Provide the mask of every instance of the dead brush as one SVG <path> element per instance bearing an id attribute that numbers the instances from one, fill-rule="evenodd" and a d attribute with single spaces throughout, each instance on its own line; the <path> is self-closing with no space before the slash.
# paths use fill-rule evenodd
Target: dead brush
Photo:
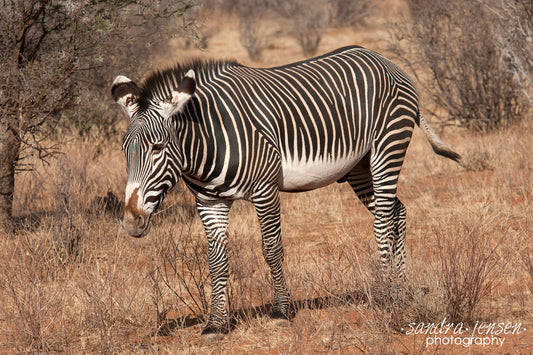
<path id="1" fill-rule="evenodd" d="M 533 247 L 530 241 L 526 238 L 521 241 L 522 246 L 519 246 L 519 259 L 522 264 L 522 266 L 526 273 L 529 277 L 528 287 L 531 295 L 533 299 Z M 531 218 L 526 218 L 526 226 L 523 227 L 523 235 L 527 235 L 533 231 L 533 226 Z"/>
<path id="2" fill-rule="evenodd" d="M 411 306 L 414 295 L 414 291 L 415 287 L 406 280 L 402 280 L 391 276 L 376 257 L 373 257 L 368 268 L 368 273 L 365 278 L 365 292 L 368 303 L 367 306 L 370 312 L 368 323 L 373 330 L 383 334 L 391 334 L 395 332 L 400 332 L 405 325 L 411 321 Z"/>
<path id="3" fill-rule="evenodd" d="M 474 150 L 469 152 L 466 158 L 462 163 L 463 167 L 468 171 L 478 172 L 485 171 L 490 171 L 494 170 L 495 161 L 494 154 L 486 150 L 475 148 Z"/>
<path id="4" fill-rule="evenodd" d="M 156 267 L 156 276 L 166 287 L 192 315 L 198 323 L 202 322 L 208 313 L 209 303 L 209 297 L 207 293 L 209 276 L 207 254 L 207 241 L 205 237 L 196 235 L 192 233 L 189 226 L 181 230 L 175 241 L 172 232 L 159 240 L 158 253 L 163 265 Z M 167 307 L 158 312 L 158 329 L 162 329 L 164 333 L 190 322 L 190 316 L 183 316 L 177 319 L 167 319 L 167 313 L 171 309 Z"/>
<path id="5" fill-rule="evenodd" d="M 344 347 L 354 347 L 363 353 L 394 353 L 398 350 L 393 348 L 394 338 L 406 324 L 413 321 L 414 308 L 417 303 L 414 299 L 418 297 L 423 297 L 422 292 L 415 292 L 418 284 L 410 279 L 400 280 L 390 277 L 372 248 L 372 243 L 368 244 L 365 250 L 361 252 L 360 247 L 352 243 L 343 245 L 335 251 L 334 255 L 340 253 L 339 264 L 348 265 L 344 272 L 339 272 L 342 268 L 338 268 L 331 273 L 332 279 L 341 279 L 345 289 L 351 290 L 343 293 L 343 297 L 335 297 L 331 307 L 338 308 L 346 307 L 350 310 L 355 312 L 362 321 L 361 326 L 354 325 L 350 320 L 344 325 L 344 329 L 335 329 L 341 333 L 333 337 L 333 330 L 329 346 L 340 351 Z M 335 339 L 337 344 L 332 343 Z"/>
<path id="6" fill-rule="evenodd" d="M 1 263 L 2 273 L 0 277 L 0 295 L 2 299 L 2 307 L 0 307 L 0 317 L 10 321 L 10 326 L 0 330 L 6 337 L 12 349 L 22 352 L 51 352 L 62 348 L 64 340 L 62 335 L 68 333 L 64 319 L 64 313 L 62 307 L 65 297 L 65 287 L 61 285 L 56 286 L 57 282 L 65 278 L 65 270 L 55 254 L 52 240 L 47 230 L 41 230 L 31 235 L 18 235 L 18 239 L 14 242 L 9 254 L 9 259 L 3 259 Z"/>
<path id="7" fill-rule="evenodd" d="M 533 248 L 527 247 L 526 248 L 521 254 L 521 258 L 525 269 L 530 277 L 530 279 L 528 285 L 530 291 L 533 296 Z"/>
<path id="8" fill-rule="evenodd" d="M 261 253 L 261 247 L 254 242 L 254 230 L 249 233 L 241 235 L 233 235 L 229 236 L 228 251 L 228 255 L 230 266 L 230 275 L 228 285 L 229 310 L 232 325 L 243 323 L 249 324 L 256 316 L 268 314 L 270 305 L 266 306 L 272 297 L 270 271 Z"/>
<path id="9" fill-rule="evenodd" d="M 529 287 L 532 298 L 533 296 L 533 245 L 529 244 L 530 245 L 526 245 L 525 249 L 522 253 L 522 261 L 528 274 L 530 278 Z M 526 225 L 523 229 L 524 231 L 524 235 L 527 235 L 533 231 L 533 221 L 529 215 L 526 219 Z"/>
<path id="10" fill-rule="evenodd" d="M 61 261 L 63 263 L 76 262 L 81 260 L 82 256 L 82 241 L 83 237 L 82 233 L 74 221 L 73 206 L 72 199 L 68 193 L 61 192 L 60 202 L 62 206 L 58 212 L 56 218 L 52 220 L 53 229 L 53 233 L 55 236 L 53 243 L 57 256 Z"/>
<path id="11" fill-rule="evenodd" d="M 391 277 L 376 255 L 372 243 L 368 243 L 365 247 L 361 247 L 361 241 L 352 235 L 332 245 L 327 243 L 320 252 L 318 257 L 313 258 L 314 266 L 310 270 L 321 270 L 317 272 L 302 272 L 305 276 L 301 281 L 312 286 L 313 293 L 328 294 L 311 300 L 303 308 L 317 309 L 324 308 L 333 309 L 346 307 L 354 311 L 364 319 L 364 332 L 354 330 L 349 322 L 345 325 L 345 329 L 333 329 L 342 334 L 343 340 L 336 339 L 340 343 L 339 347 L 346 345 L 355 346 L 363 352 L 368 351 L 373 352 L 377 349 L 381 349 L 385 352 L 391 350 L 388 346 L 394 334 L 400 331 L 402 326 L 411 321 L 413 297 L 421 297 L 413 291 L 418 287 L 409 279 L 401 280 Z M 351 231 L 357 236 L 357 232 Z M 336 338 L 331 335 L 330 339 Z"/>
<path id="12" fill-rule="evenodd" d="M 435 234 L 437 238 L 438 254 L 440 270 L 439 283 L 442 290 L 445 312 L 448 319 L 455 323 L 461 322 L 469 324 L 480 318 L 482 314 L 478 313 L 478 306 L 489 295 L 497 280 L 496 276 L 503 266 L 503 261 L 498 253 L 498 249 L 505 233 L 500 238 L 495 238 L 493 233 L 487 233 L 492 224 L 483 214 L 474 224 L 466 223 L 455 224 L 453 230 L 449 231 L 435 230 Z M 497 241 L 490 243 L 488 235 L 492 235 L 490 238 Z"/>
<path id="13" fill-rule="evenodd" d="M 341 255 L 345 256 L 351 268 L 351 277 L 356 283 L 354 295 L 359 294 L 357 302 L 352 301 L 350 306 L 364 319 L 364 331 L 351 332 L 351 344 L 355 346 L 363 353 L 398 353 L 398 346 L 408 353 L 419 353 L 424 351 L 423 344 L 398 342 L 398 336 L 403 335 L 410 324 L 431 323 L 445 316 L 442 294 L 436 275 L 440 273 L 438 263 L 418 260 L 414 257 L 408 261 L 406 279 L 398 279 L 390 276 L 390 271 L 386 270 L 372 248 L 371 242 L 363 253 L 363 257 L 358 257 L 358 253 L 353 247 L 349 246 L 342 248 Z"/>
<path id="14" fill-rule="evenodd" d="M 524 297 L 523 304 L 529 304 L 533 303 L 533 250 L 530 246 L 526 246 L 519 254 L 519 258 L 524 270 L 526 271 L 529 276 L 529 280 L 526 280 L 527 286 L 529 290 L 529 295 Z M 530 309 L 525 311 L 528 316 L 533 319 L 533 311 Z M 526 294 L 528 290 L 524 290 Z"/>

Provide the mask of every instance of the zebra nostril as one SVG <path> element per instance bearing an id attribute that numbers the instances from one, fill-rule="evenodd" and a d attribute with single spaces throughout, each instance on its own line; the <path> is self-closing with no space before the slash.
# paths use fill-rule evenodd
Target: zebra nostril
<path id="1" fill-rule="evenodd" d="M 139 215 L 138 218 L 138 226 L 142 227 L 143 226 L 144 226 L 145 219 L 144 218 L 142 215 Z"/>

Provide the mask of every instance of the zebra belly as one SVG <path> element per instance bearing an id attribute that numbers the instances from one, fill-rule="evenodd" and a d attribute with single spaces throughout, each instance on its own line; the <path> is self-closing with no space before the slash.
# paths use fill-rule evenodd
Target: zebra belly
<path id="1" fill-rule="evenodd" d="M 353 154 L 349 156 L 335 159 L 330 158 L 305 161 L 282 159 L 282 169 L 279 184 L 281 191 L 306 191 L 326 186 L 338 180 L 344 176 L 355 167 L 355 166 L 364 155 Z"/>

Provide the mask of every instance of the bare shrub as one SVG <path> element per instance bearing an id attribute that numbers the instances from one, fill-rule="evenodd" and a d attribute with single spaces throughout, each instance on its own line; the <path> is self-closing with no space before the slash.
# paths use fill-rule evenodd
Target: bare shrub
<path id="1" fill-rule="evenodd" d="M 270 270 L 267 266 L 262 255 L 260 246 L 255 244 L 252 238 L 254 234 L 248 234 L 248 239 L 243 235 L 233 235 L 229 238 L 228 249 L 228 254 L 230 266 L 230 275 L 228 285 L 229 310 L 233 322 L 249 321 L 256 316 L 258 310 L 272 299 L 271 291 Z"/>
<path id="2" fill-rule="evenodd" d="M 526 247 L 520 254 L 521 259 L 524 267 L 526 271 L 530 278 L 528 285 L 530 291 L 533 295 L 533 249 L 530 247 Z"/>
<path id="3" fill-rule="evenodd" d="M 526 217 L 526 226 L 522 228 L 523 235 L 527 237 L 520 241 L 520 243 L 517 247 L 519 256 L 519 260 L 522 266 L 526 273 L 529 277 L 528 287 L 532 297 L 533 295 L 533 247 L 528 239 L 528 237 L 533 229 L 533 222 L 530 217 Z"/>
<path id="4" fill-rule="evenodd" d="M 330 2 L 332 7 L 331 24 L 337 27 L 353 26 L 359 23 L 370 14 L 372 6 L 372 1 L 368 0 L 331 0 Z"/>
<path id="5" fill-rule="evenodd" d="M 409 290 L 406 283 L 396 278 L 391 278 L 388 272 L 384 272 L 383 268 L 380 262 L 377 258 L 373 258 L 370 271 L 370 282 L 367 289 L 367 295 L 370 307 L 373 312 L 374 319 L 372 325 L 383 332 L 392 330 L 399 331 L 406 321 L 405 319 L 408 314 L 407 310 L 409 302 Z"/>
<path id="6" fill-rule="evenodd" d="M 443 300 L 446 314 L 449 320 L 455 323 L 459 322 L 470 323 L 475 320 L 477 308 L 481 301 L 489 295 L 496 281 L 495 276 L 501 268 L 501 260 L 497 252 L 498 244 L 491 246 L 488 238 L 492 238 L 486 229 L 487 220 L 482 220 L 471 226 L 463 225 L 460 231 L 454 231 L 454 236 L 446 235 L 436 231 L 439 259 L 441 268 L 439 281 L 443 294 Z"/>
<path id="7" fill-rule="evenodd" d="M 60 176 L 58 185 L 56 187 L 56 200 L 58 204 L 58 209 L 56 213 L 56 223 L 54 223 L 54 248 L 58 256 L 63 263 L 77 261 L 81 256 L 81 251 L 82 233 L 75 224 L 75 214 L 80 211 L 73 198 L 72 187 L 74 176 L 73 178 L 72 167 L 68 164 L 60 164 Z M 87 177 L 85 172 L 82 176 Z"/>
<path id="8" fill-rule="evenodd" d="M 441 305 L 442 299 L 440 293 L 440 289 L 434 279 L 435 274 L 433 264 L 415 265 L 420 269 L 410 272 L 405 279 L 391 278 L 389 273 L 384 271 L 380 261 L 376 257 L 372 257 L 366 276 L 362 277 L 365 287 L 365 294 L 368 301 L 369 312 L 367 326 L 374 331 L 389 337 L 394 333 L 403 333 L 409 324 L 416 323 L 430 323 L 442 318 L 444 313 Z"/>
<path id="9" fill-rule="evenodd" d="M 116 338 L 116 319 L 115 312 L 116 308 L 114 304 L 116 300 L 113 294 L 113 281 L 105 278 L 94 284 L 87 283 L 80 285 L 84 292 L 84 304 L 88 305 L 90 312 L 87 316 L 87 321 L 93 329 L 97 329 L 99 337 L 98 351 L 105 353 L 112 353 L 115 346 Z"/>
<path id="10" fill-rule="evenodd" d="M 396 38 L 399 42 L 407 40 L 403 45 L 410 53 L 403 52 L 400 46 L 393 49 L 397 53 L 403 53 L 407 63 L 414 71 L 421 66 L 429 69 L 430 77 L 426 80 L 422 80 L 425 89 L 438 107 L 442 107 L 448 115 L 442 121 L 447 124 L 459 124 L 472 130 L 481 131 L 504 128 L 522 119 L 527 108 L 524 102 L 522 91 L 517 83 L 515 74 L 510 70 L 507 62 L 502 60 L 503 54 L 496 38 L 495 30 L 504 24 L 499 16 L 489 6 L 496 1 L 487 2 L 463 0 L 456 0 L 445 2 L 434 0 L 410 0 L 408 3 L 413 23 L 407 27 L 399 25 L 394 27 Z"/>
<path id="11" fill-rule="evenodd" d="M 375 346 L 387 348 L 386 344 L 390 343 L 393 333 L 398 332 L 408 323 L 415 321 L 426 321 L 435 315 L 432 308 L 424 304 L 426 292 L 420 285 L 420 280 L 411 278 L 399 279 L 391 276 L 390 270 L 385 270 L 381 262 L 375 253 L 370 244 L 364 249 L 365 258 L 359 258 L 360 250 L 353 244 L 346 244 L 339 248 L 331 249 L 327 255 L 340 255 L 335 261 L 338 265 L 334 264 L 334 269 L 329 273 L 322 274 L 330 279 L 325 289 L 331 289 L 333 280 L 337 279 L 342 280 L 340 290 L 344 290 L 344 297 L 338 297 L 336 306 L 342 304 L 346 305 L 363 303 L 366 311 L 364 315 L 366 320 L 365 324 L 372 334 L 378 334 L 380 339 L 365 339 Z M 320 270 L 324 269 L 323 265 L 316 265 Z M 350 265 L 347 269 L 345 265 Z"/>
<path id="12" fill-rule="evenodd" d="M 521 88 L 531 104 L 533 103 L 533 99 L 531 91 L 533 88 L 533 1 L 509 0 L 503 0 L 498 8 L 493 9 L 502 20 L 503 25 L 496 28 L 496 37 L 498 42 L 499 48 L 506 59 L 509 61 L 510 69 L 515 75 Z"/>
<path id="13" fill-rule="evenodd" d="M 475 149 L 468 154 L 462 163 L 464 168 L 468 171 L 485 171 L 494 169 L 494 157 L 491 153 L 486 150 L 480 149 Z"/>
<path id="14" fill-rule="evenodd" d="M 10 326 L 7 330 L 11 345 L 21 352 L 50 352 L 62 347 L 63 340 L 61 336 L 63 332 L 67 332 L 62 306 L 65 296 L 65 286 L 55 286 L 54 282 L 63 279 L 65 275 L 64 270 L 52 247 L 53 243 L 46 230 L 42 230 L 36 235 L 20 235 L 11 252 L 9 260 L 3 260 L 1 265 L 3 271 L 0 280 L 0 294 L 3 300 L 0 309 L 0 314 L 2 318 L 10 320 Z"/>
<path id="15" fill-rule="evenodd" d="M 207 255 L 208 251 L 207 246 L 207 241 L 205 237 L 192 234 L 189 229 L 181 230 L 176 241 L 172 234 L 166 236 L 161 242 L 159 249 L 159 253 L 163 264 L 157 268 L 157 273 L 161 280 L 168 289 L 180 302 L 183 306 L 187 309 L 198 319 L 204 319 L 209 310 L 209 298 L 207 293 L 209 276 Z M 164 315 L 158 315 L 158 320 L 164 322 Z M 163 327 L 163 323 L 158 326 Z"/>
<path id="16" fill-rule="evenodd" d="M 277 7 L 280 15 L 289 21 L 289 33 L 296 38 L 302 49 L 304 56 L 308 57 L 313 55 L 317 52 L 322 36 L 328 25 L 330 20 L 330 10 L 329 12 L 330 3 L 326 0 L 296 0 L 292 1 L 281 1 Z"/>
<path id="17" fill-rule="evenodd" d="M 137 280 L 134 274 L 127 271 L 129 266 L 124 258 L 116 258 L 116 263 L 97 262 L 91 266 L 83 264 L 81 268 L 85 275 L 76 282 L 78 289 L 77 297 L 83 309 L 82 320 L 85 334 L 90 335 L 87 346 L 100 353 L 114 353 L 122 347 L 121 339 L 133 328 L 137 328 L 146 321 L 138 308 L 133 309 L 138 303 L 144 303 L 144 295 L 140 294 L 142 283 Z"/>
<path id="18" fill-rule="evenodd" d="M 252 0 L 238 0 L 235 5 L 235 9 L 240 22 L 239 26 L 240 40 L 241 44 L 246 48 L 249 58 L 255 61 L 260 60 L 262 52 L 268 43 L 269 37 L 268 31 L 270 26 L 265 21 L 265 19 L 272 10 L 272 1 Z"/>

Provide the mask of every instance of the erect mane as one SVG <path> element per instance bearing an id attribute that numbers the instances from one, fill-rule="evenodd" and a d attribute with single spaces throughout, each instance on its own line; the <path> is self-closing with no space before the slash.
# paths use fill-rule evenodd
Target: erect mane
<path id="1" fill-rule="evenodd" d="M 141 110 L 147 109 L 152 102 L 161 100 L 169 96 L 179 85 L 188 71 L 192 69 L 198 81 L 202 81 L 209 77 L 212 73 L 217 72 L 230 66 L 239 65 L 235 60 L 202 60 L 198 59 L 187 63 L 178 64 L 162 70 L 154 70 L 144 78 L 139 86 L 140 90 L 138 103 Z"/>

